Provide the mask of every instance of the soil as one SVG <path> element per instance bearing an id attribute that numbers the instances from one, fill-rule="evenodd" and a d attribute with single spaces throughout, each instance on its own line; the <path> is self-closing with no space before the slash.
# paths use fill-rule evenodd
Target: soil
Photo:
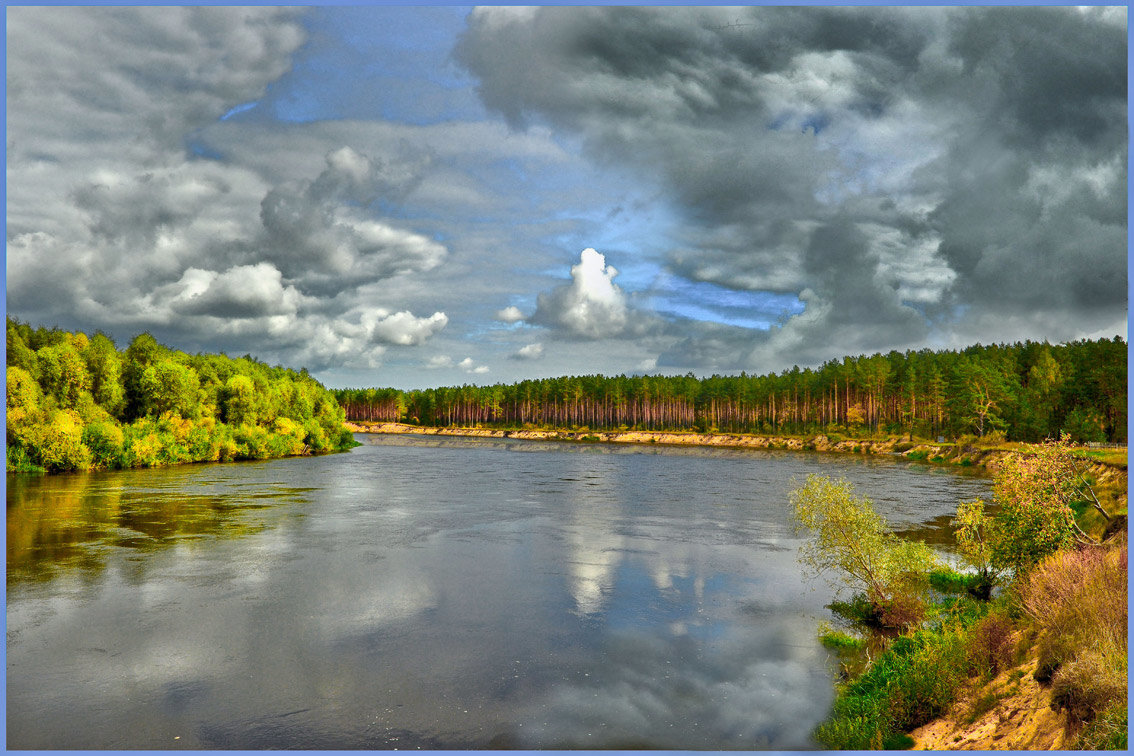
<path id="1" fill-rule="evenodd" d="M 1007 670 L 985 684 L 975 683 L 960 696 L 946 715 L 910 733 L 915 742 L 914 750 L 1069 750 L 1076 734 L 1069 728 L 1066 715 L 1052 710 L 1050 689 L 1037 682 L 1033 676 L 1037 659 L 1031 658 L 1022 665 Z M 982 702 L 988 710 L 974 718 L 974 706 Z"/>

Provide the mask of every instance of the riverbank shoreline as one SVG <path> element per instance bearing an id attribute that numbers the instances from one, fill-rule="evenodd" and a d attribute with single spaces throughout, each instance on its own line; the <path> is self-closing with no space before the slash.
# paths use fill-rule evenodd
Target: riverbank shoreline
<path id="1" fill-rule="evenodd" d="M 449 437 L 511 439 L 592 443 L 648 444 L 728 448 L 830 452 L 847 454 L 900 456 L 908 460 L 995 470 L 1010 450 L 962 447 L 952 444 L 902 441 L 898 439 L 832 439 L 822 433 L 807 437 L 774 436 L 734 433 L 700 433 L 689 431 L 648 431 L 644 430 L 602 431 L 555 429 L 511 429 L 421 426 L 392 422 L 365 422 L 347 421 L 345 427 L 355 433 L 410 434 Z"/>
<path id="2" fill-rule="evenodd" d="M 555 429 L 511 429 L 422 426 L 393 422 L 345 421 L 344 426 L 352 432 L 397 435 L 409 434 L 447 437 L 625 444 L 686 446 L 777 451 L 781 450 L 900 457 L 909 461 L 955 468 L 978 468 L 995 474 L 1004 459 L 1015 451 L 1010 448 L 983 448 L 973 445 L 901 440 L 897 438 L 867 439 L 831 438 L 824 434 L 802 437 L 774 436 L 734 433 L 700 433 L 689 431 L 648 431 L 644 430 L 602 431 Z M 1127 484 L 1126 464 L 1091 459 L 1087 471 L 1100 483 L 1109 488 L 1121 489 L 1124 497 Z"/>

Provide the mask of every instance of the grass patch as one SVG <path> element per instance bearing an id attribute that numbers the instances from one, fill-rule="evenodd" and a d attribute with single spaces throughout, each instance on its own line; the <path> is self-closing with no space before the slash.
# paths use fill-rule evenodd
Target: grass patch
<path id="1" fill-rule="evenodd" d="M 860 651 L 865 648 L 865 641 L 859 637 L 842 631 L 834 630 L 827 630 L 820 633 L 819 638 L 820 643 L 826 648 L 837 651 Z"/>
<path id="2" fill-rule="evenodd" d="M 954 629 L 941 632 L 921 631 L 897 638 L 866 672 L 847 684 L 836 700 L 831 717 L 816 729 L 814 738 L 829 748 L 857 750 L 885 748 L 908 748 L 913 743 L 905 733 L 932 720 L 946 711 L 964 681 L 964 648 L 962 635 Z"/>
<path id="3" fill-rule="evenodd" d="M 1103 712 L 1084 727 L 1077 738 L 1073 747 L 1077 750 L 1115 750 L 1126 751 L 1128 747 L 1128 711 L 1125 699 L 1120 703 L 1115 703 L 1106 708 Z"/>
<path id="4" fill-rule="evenodd" d="M 905 455 L 907 460 L 916 461 L 923 461 L 927 459 L 928 455 L 928 451 L 922 450 L 912 451 Z"/>
<path id="5" fill-rule="evenodd" d="M 971 588 L 975 588 L 978 579 L 976 575 L 958 572 L 948 568 L 939 568 L 928 573 L 927 577 L 930 587 L 944 594 L 967 594 Z"/>

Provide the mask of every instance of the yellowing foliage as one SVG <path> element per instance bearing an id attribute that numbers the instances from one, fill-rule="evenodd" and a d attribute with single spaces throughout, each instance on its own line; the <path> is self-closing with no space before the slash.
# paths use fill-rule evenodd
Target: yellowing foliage
<path id="1" fill-rule="evenodd" d="M 330 393 L 306 373 L 267 365 L 249 358 L 232 359 L 222 355 L 190 355 L 164 347 L 148 334 L 141 334 L 121 353 L 107 336 L 32 328 L 8 319 L 7 426 L 9 471 L 55 471 L 154 466 L 187 462 L 255 459 L 342 450 L 354 445 L 352 436 L 343 427 L 344 412 Z"/>

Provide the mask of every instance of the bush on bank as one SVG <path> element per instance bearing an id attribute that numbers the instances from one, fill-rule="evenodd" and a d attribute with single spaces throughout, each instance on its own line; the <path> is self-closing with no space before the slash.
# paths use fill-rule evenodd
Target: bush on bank
<path id="1" fill-rule="evenodd" d="M 960 554 L 973 573 L 937 566 L 919 583 L 911 580 L 892 592 L 891 601 L 922 609 L 890 621 L 867 583 L 856 581 L 865 590 L 829 607 L 846 625 L 871 638 L 857 646 L 847 634 L 821 630 L 823 645 L 844 654 L 867 648 L 885 648 L 860 676 L 841 683 L 831 715 L 813 733 L 821 744 L 835 749 L 908 748 L 914 743 L 906 733 L 948 712 L 961 690 L 979 687 L 1026 659 L 1035 659 L 1034 679 L 1048 686 L 1052 709 L 1063 712 L 1076 749 L 1125 749 L 1127 734 L 1127 552 L 1124 523 L 1125 498 L 1108 512 L 1100 505 L 1089 478 L 1072 467 L 1051 479 L 1048 474 L 1066 451 L 1056 442 L 1021 452 L 1002 466 L 994 489 L 999 509 L 987 519 L 979 503 L 963 502 L 954 521 Z M 1077 522 L 1065 520 L 1073 510 L 1081 515 L 1096 512 L 1121 528 L 1105 527 L 1104 538 L 1088 535 Z M 970 703 L 970 721 L 995 708 L 999 694 L 987 692 Z M 1044 453 L 1056 461 L 1042 465 L 1044 475 L 1020 477 Z M 827 549 L 839 553 L 855 554 L 862 539 L 852 538 Z M 806 564 L 823 539 L 819 531 L 799 558 Z M 838 513 L 839 504 L 821 496 L 814 506 Z M 1067 537 L 1036 538 L 1060 526 Z M 847 565 L 831 560 L 831 566 L 851 576 Z M 1014 509 L 1026 510 L 1032 517 L 1015 517 Z M 1013 496 L 1002 495 L 1009 486 Z"/>
<path id="2" fill-rule="evenodd" d="M 353 436 L 343 428 L 344 412 L 332 394 L 304 371 L 273 367 L 247 356 L 235 360 L 222 354 L 188 354 L 162 346 L 148 334 L 140 334 L 121 352 L 107 336 L 32 327 L 7 319 L 7 471 L 12 472 L 48 472 L 145 467 L 184 463 L 260 459 L 343 450 L 353 445 Z"/>

